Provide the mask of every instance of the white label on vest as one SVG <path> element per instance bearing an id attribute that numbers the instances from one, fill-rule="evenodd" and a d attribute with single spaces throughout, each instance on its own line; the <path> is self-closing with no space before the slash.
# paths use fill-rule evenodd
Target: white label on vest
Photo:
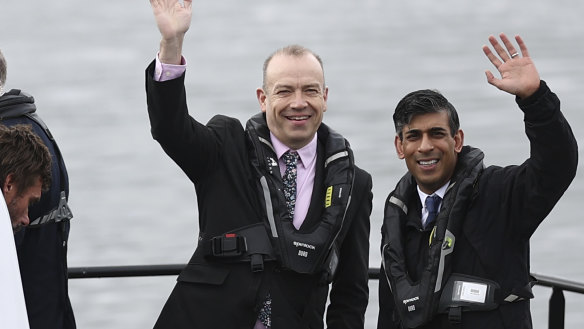
<path id="1" fill-rule="evenodd" d="M 474 282 L 454 281 L 453 301 L 462 301 L 480 303 L 485 303 L 487 292 L 487 286 L 488 285 Z"/>

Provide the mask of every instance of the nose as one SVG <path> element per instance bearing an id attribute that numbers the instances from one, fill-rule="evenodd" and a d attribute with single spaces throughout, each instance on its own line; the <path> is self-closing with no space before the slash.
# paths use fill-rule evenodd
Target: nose
<path id="1" fill-rule="evenodd" d="M 420 144 L 418 148 L 418 151 L 423 153 L 426 152 L 432 151 L 434 147 L 433 146 L 431 139 L 432 138 L 429 138 L 427 134 L 423 134 Z"/>
<path id="2" fill-rule="evenodd" d="M 294 98 L 290 106 L 294 109 L 301 109 L 306 107 L 307 106 L 307 102 L 306 101 L 303 93 L 302 90 L 296 90 L 294 94 Z"/>
<path id="3" fill-rule="evenodd" d="M 18 218 L 14 221 L 12 223 L 12 228 L 14 233 L 19 232 L 22 227 L 27 226 L 30 224 L 30 220 L 28 216 L 28 214 L 27 214 Z"/>
<path id="4" fill-rule="evenodd" d="M 20 221 L 23 227 L 24 226 L 28 226 L 30 223 L 29 215 L 28 214 L 28 210 L 27 210 L 20 220 Z"/>

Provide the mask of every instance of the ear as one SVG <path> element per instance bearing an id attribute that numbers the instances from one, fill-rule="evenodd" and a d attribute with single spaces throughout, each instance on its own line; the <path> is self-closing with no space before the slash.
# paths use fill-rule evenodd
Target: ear
<path id="1" fill-rule="evenodd" d="M 327 105 L 328 95 L 328 87 L 325 86 L 324 89 L 323 93 L 324 107 L 323 112 L 327 112 L 326 111 L 328 107 Z"/>
<path id="2" fill-rule="evenodd" d="M 459 129 L 455 135 L 454 137 L 455 143 L 454 149 L 456 153 L 460 153 L 464 144 L 464 133 L 462 129 Z"/>
<path id="3" fill-rule="evenodd" d="M 264 92 L 262 88 L 257 88 L 256 91 L 256 96 L 260 106 L 262 112 L 266 113 L 266 101 L 267 97 L 265 92 Z"/>
<path id="4" fill-rule="evenodd" d="M 12 198 L 12 196 L 16 190 L 15 187 L 14 177 L 13 174 L 9 174 L 6 178 L 3 186 L 2 187 L 2 191 L 7 204 Z"/>
<path id="5" fill-rule="evenodd" d="M 394 142 L 395 147 L 397 155 L 398 155 L 399 159 L 404 159 L 405 157 L 404 153 L 403 152 L 403 145 L 402 141 L 397 134 L 396 134 Z"/>

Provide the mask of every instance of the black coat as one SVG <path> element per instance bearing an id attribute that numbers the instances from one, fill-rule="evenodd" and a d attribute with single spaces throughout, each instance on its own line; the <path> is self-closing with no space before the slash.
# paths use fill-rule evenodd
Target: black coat
<path id="1" fill-rule="evenodd" d="M 549 213 L 568 187 L 575 175 L 578 159 L 577 144 L 569 125 L 560 111 L 560 101 L 542 80 L 540 89 L 528 99 L 516 101 L 525 115 L 525 129 L 531 145 L 530 157 L 522 164 L 505 167 L 491 166 L 484 169 L 478 184 L 478 193 L 472 202 L 463 223 L 461 234 L 457 237 L 452 272 L 476 276 L 492 280 L 500 284 L 503 291 L 510 293 L 527 285 L 530 281 L 529 250 L 529 241 L 538 226 Z M 454 328 L 525 329 L 532 328 L 529 300 L 501 304 L 498 309 L 487 312 L 462 312 L 462 325 Z M 406 264 L 411 277 L 415 280 L 423 267 L 428 248 L 429 230 L 422 230 L 420 221 L 422 205 L 416 192 L 409 200 L 408 207 L 417 211 L 411 211 L 404 232 L 405 236 Z M 394 302 L 382 269 L 379 291 L 380 308 L 378 329 L 400 328 L 397 316 L 393 314 Z M 450 328 L 447 315 L 438 315 L 432 322 L 421 328 L 427 329 Z"/>
<path id="2" fill-rule="evenodd" d="M 50 223 L 35 227 L 25 228 L 15 235 L 18 258 L 30 327 L 32 329 L 72 329 L 76 328 L 74 316 L 68 294 L 67 259 L 67 244 L 70 224 L 67 220 L 59 223 Z M 29 208 L 29 216 L 31 221 L 46 214 L 59 204 L 61 187 L 62 185 L 68 197 L 69 189 L 67 172 L 63 159 L 56 150 L 56 146 L 40 125 L 25 115 L 3 120 L 0 123 L 9 126 L 20 124 L 31 125 L 33 130 L 43 141 L 50 151 L 52 160 L 52 181 L 50 189 L 42 193 L 40 201 Z M 9 96 L 16 96 L 21 94 L 16 90 L 11 90 L 0 98 L 0 113 L 2 106 L 2 100 Z M 26 106 L 34 106 L 33 97 L 21 95 L 22 100 Z"/>
<path id="3" fill-rule="evenodd" d="M 165 151 L 183 170 L 195 186 L 198 201 L 200 241 L 262 220 L 260 192 L 257 188 L 256 178 L 251 170 L 244 129 L 238 120 L 223 116 L 215 116 L 205 126 L 188 115 L 183 77 L 164 82 L 153 81 L 153 63 L 146 71 L 147 99 L 153 137 L 159 142 Z M 267 262 L 264 272 L 251 273 L 249 263 L 227 264 L 208 260 L 196 251 L 180 277 L 154 328 L 252 328 L 265 294 L 269 290 L 272 297 L 272 327 L 279 329 L 321 328 L 329 286 L 321 283 L 319 275 L 305 275 L 278 268 L 274 262 Z M 337 328 L 363 328 L 365 311 L 368 300 L 368 283 L 369 217 L 372 205 L 371 176 L 357 167 L 351 203 L 341 235 L 346 235 L 340 247 L 340 260 L 337 274 L 333 282 L 327 314 L 327 326 Z M 319 221 L 324 202 L 323 169 L 323 146 L 320 141 L 317 148 L 317 169 L 313 196 L 308 214 L 300 230 L 309 230 Z"/>

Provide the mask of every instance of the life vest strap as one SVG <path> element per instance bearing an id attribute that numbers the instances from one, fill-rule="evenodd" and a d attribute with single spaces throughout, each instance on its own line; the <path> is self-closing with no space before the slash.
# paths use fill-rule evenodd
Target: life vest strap
<path id="1" fill-rule="evenodd" d="M 458 306 L 459 307 L 451 307 L 448 312 L 448 318 L 450 323 L 455 324 L 460 324 L 462 320 L 462 307 Z"/>
<path id="2" fill-rule="evenodd" d="M 273 249 L 264 224 L 258 223 L 233 230 L 211 238 L 205 241 L 201 241 L 196 252 L 202 254 L 205 258 L 225 262 L 250 262 L 251 270 L 253 272 L 263 271 L 264 267 L 264 261 L 276 260 Z"/>
<path id="3" fill-rule="evenodd" d="M 72 219 L 73 215 L 68 205 L 66 196 L 65 191 L 61 191 L 60 196 L 59 204 L 45 215 L 32 220 L 28 226 L 29 228 L 38 226 L 49 223 L 58 223 L 64 221 L 68 221 Z"/>

